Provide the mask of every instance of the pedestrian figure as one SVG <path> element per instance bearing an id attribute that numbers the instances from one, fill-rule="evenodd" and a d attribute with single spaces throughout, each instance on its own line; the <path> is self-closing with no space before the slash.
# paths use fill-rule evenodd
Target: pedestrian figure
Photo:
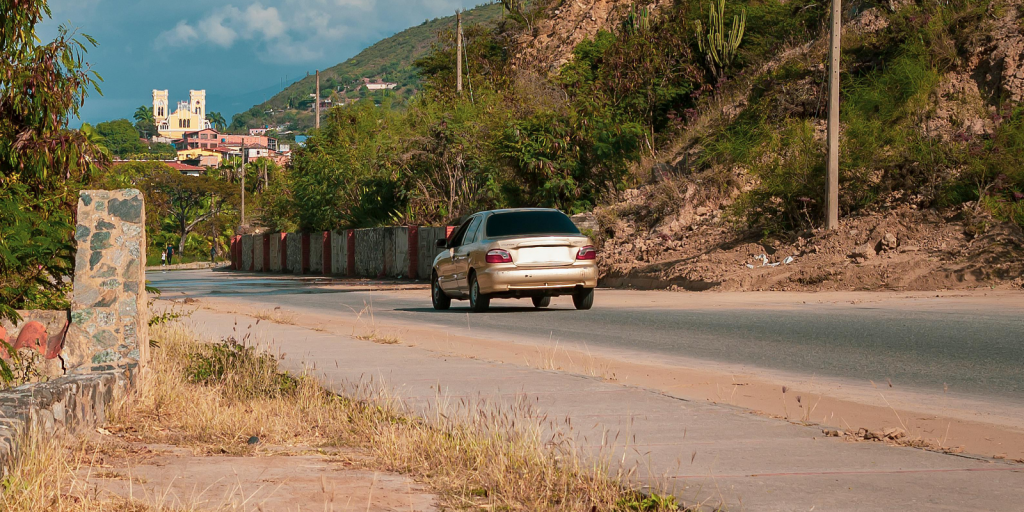
<path id="1" fill-rule="evenodd" d="M 216 247 L 215 246 L 211 246 L 210 255 L 211 260 L 211 264 L 215 262 L 216 251 Z"/>
<path id="2" fill-rule="evenodd" d="M 167 255 L 168 265 L 173 265 L 173 262 L 174 250 L 172 246 L 168 246 L 167 251 Z"/>
<path id="3" fill-rule="evenodd" d="M 167 263 L 167 256 L 166 252 L 162 252 L 161 255 L 161 265 L 162 267 L 166 267 Z"/>

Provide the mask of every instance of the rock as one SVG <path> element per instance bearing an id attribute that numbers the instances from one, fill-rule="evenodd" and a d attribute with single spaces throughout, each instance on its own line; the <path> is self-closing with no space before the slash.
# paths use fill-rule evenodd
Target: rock
<path id="1" fill-rule="evenodd" d="M 874 248 L 869 244 L 864 244 L 855 248 L 848 256 L 851 259 L 858 263 L 861 263 L 870 259 L 877 254 Z"/>
<path id="2" fill-rule="evenodd" d="M 883 237 L 879 243 L 880 251 L 878 252 L 888 251 L 892 251 L 897 249 L 898 241 L 896 236 L 890 232 L 886 232 Z"/>
<path id="3" fill-rule="evenodd" d="M 841 434 L 839 430 L 831 429 L 823 429 L 823 433 L 828 437 L 840 437 L 840 433 Z"/>
<path id="4" fill-rule="evenodd" d="M 1007 458 L 1007 455 L 1005 454 L 997 454 L 992 457 L 995 459 L 997 459 L 1002 460 Z"/>
<path id="5" fill-rule="evenodd" d="M 871 431 L 867 431 L 864 437 L 867 440 L 881 440 L 885 438 L 882 431 L 873 430 Z"/>
<path id="6" fill-rule="evenodd" d="M 14 345 L 14 349 L 29 348 L 36 350 L 41 354 L 45 354 L 48 337 L 45 326 L 41 323 L 36 321 L 30 321 L 23 326 L 17 340 Z"/>
<path id="7" fill-rule="evenodd" d="M 906 434 L 904 430 L 899 428 L 887 428 L 883 429 L 882 433 L 884 437 L 890 439 L 895 440 L 903 438 Z"/>

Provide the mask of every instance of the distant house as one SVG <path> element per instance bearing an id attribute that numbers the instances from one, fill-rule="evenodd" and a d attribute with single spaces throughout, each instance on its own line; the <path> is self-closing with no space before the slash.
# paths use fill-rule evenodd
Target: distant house
<path id="1" fill-rule="evenodd" d="M 395 89 L 399 84 L 391 82 L 386 82 L 378 80 L 371 81 L 371 80 L 367 78 L 362 78 L 363 84 L 367 89 L 371 91 L 384 90 L 391 90 Z"/>
<path id="2" fill-rule="evenodd" d="M 207 170 L 203 167 L 191 165 L 181 162 L 164 162 L 169 166 L 179 171 L 184 175 L 191 176 L 201 176 Z"/>
<path id="3" fill-rule="evenodd" d="M 269 129 L 270 128 L 264 127 L 260 128 L 250 128 L 249 131 L 249 135 L 252 136 L 264 136 Z"/>

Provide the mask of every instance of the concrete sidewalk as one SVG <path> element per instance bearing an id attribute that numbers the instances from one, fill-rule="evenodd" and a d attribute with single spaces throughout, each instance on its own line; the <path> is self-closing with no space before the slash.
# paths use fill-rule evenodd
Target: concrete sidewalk
<path id="1" fill-rule="evenodd" d="M 657 482 L 686 502 L 724 503 L 729 510 L 783 511 L 794 510 L 1024 510 L 1024 466 L 1009 462 L 941 454 L 874 443 L 851 443 L 823 436 L 820 429 L 759 416 L 735 407 L 682 400 L 648 390 L 560 372 L 539 370 L 517 365 L 459 358 L 405 345 L 384 345 L 295 326 L 261 322 L 244 316 L 198 310 L 186 321 L 197 333 L 215 337 L 240 336 L 250 331 L 253 339 L 288 355 L 281 364 L 291 372 L 313 367 L 327 385 L 372 379 L 385 383 L 414 410 L 428 412 L 437 407 L 438 397 L 449 402 L 486 400 L 497 406 L 527 403 L 549 418 L 571 418 L 572 432 L 590 452 L 612 455 L 629 467 L 637 467 L 642 478 Z"/>

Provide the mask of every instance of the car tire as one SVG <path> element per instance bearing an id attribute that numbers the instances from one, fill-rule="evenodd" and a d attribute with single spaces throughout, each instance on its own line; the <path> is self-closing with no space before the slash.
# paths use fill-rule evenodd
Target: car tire
<path id="1" fill-rule="evenodd" d="M 592 308 L 594 300 L 594 288 L 583 288 L 573 292 L 572 297 L 574 306 L 579 310 L 588 310 Z"/>
<path id="2" fill-rule="evenodd" d="M 546 296 L 544 297 L 532 297 L 532 302 L 535 308 L 545 308 L 549 306 L 551 301 L 551 296 Z"/>
<path id="3" fill-rule="evenodd" d="M 485 294 L 480 293 L 479 286 L 475 273 L 471 272 L 469 278 L 469 291 L 470 307 L 473 312 L 484 312 L 488 310 L 490 302 L 490 297 Z"/>
<path id="4" fill-rule="evenodd" d="M 432 276 L 431 283 L 431 296 L 433 309 L 442 311 L 450 309 L 452 299 L 446 295 L 439 285 L 436 273 Z"/>

